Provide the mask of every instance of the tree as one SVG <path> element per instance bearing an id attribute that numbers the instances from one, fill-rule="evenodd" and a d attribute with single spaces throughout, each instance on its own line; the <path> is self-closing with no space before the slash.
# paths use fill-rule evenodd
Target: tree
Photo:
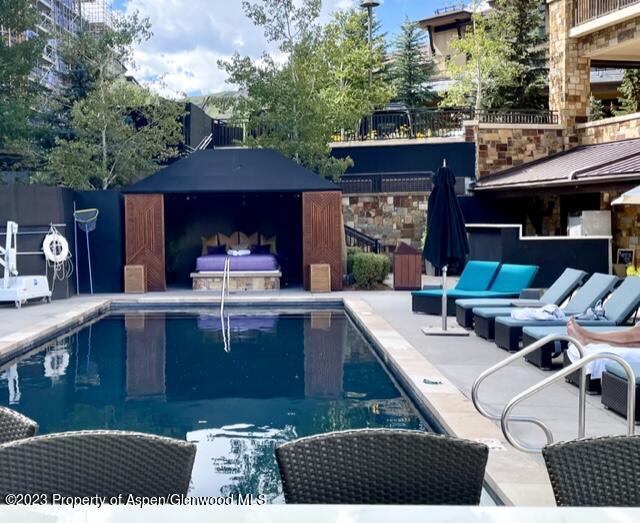
<path id="1" fill-rule="evenodd" d="M 623 115 L 633 113 L 640 111 L 640 69 L 626 69 L 623 75 L 623 79 L 621 85 L 618 90 L 620 95 L 618 99 L 620 105 L 619 109 L 615 111 L 615 115 Z"/>
<path id="2" fill-rule="evenodd" d="M 588 117 L 589 121 L 596 121 L 605 118 L 604 106 L 602 100 L 595 98 L 591 93 L 589 100 L 589 108 Z"/>
<path id="3" fill-rule="evenodd" d="M 33 124 L 40 89 L 33 79 L 32 74 L 42 55 L 44 44 L 43 40 L 34 35 L 31 30 L 39 20 L 37 11 L 30 0 L 0 0 L 0 53 L 0 151 L 13 153 L 22 152 L 29 147 L 28 142 L 32 139 L 36 129 Z"/>
<path id="4" fill-rule="evenodd" d="M 177 155 L 177 147 L 182 139 L 181 119 L 184 109 L 180 103 L 165 100 L 151 94 L 149 90 L 121 79 L 108 86 L 91 91 L 86 98 L 75 103 L 71 112 L 71 120 L 74 139 L 58 139 L 49 156 L 44 178 L 56 184 L 77 189 L 107 189 L 124 185 L 154 173 L 162 162 Z"/>
<path id="5" fill-rule="evenodd" d="M 493 107 L 496 96 L 497 87 L 512 83 L 513 79 L 521 72 L 520 68 L 509 60 L 510 50 L 509 45 L 499 39 L 494 32 L 490 31 L 487 19 L 478 11 L 476 7 L 471 24 L 466 30 L 462 38 L 452 40 L 449 45 L 452 57 L 446 64 L 446 70 L 448 74 L 454 81 L 441 105 L 458 107 L 472 104 L 476 110 Z M 461 55 L 466 57 L 465 62 L 461 65 L 457 59 Z"/>
<path id="6" fill-rule="evenodd" d="M 329 145 L 332 135 L 340 129 L 357 127 L 358 119 L 379 103 L 383 103 L 389 97 L 377 81 L 371 91 L 367 87 L 369 67 L 382 66 L 382 53 L 376 51 L 369 53 L 363 30 L 362 17 L 354 12 L 336 15 L 331 23 L 323 29 L 319 24 L 320 0 L 257 0 L 253 3 L 243 1 L 244 11 L 256 25 L 262 28 L 268 40 L 276 44 L 281 54 L 285 56 L 284 62 L 266 53 L 258 62 L 235 53 L 231 60 L 218 62 L 228 74 L 228 82 L 239 87 L 244 96 L 216 100 L 219 106 L 231 108 L 236 119 L 243 120 L 253 132 L 249 144 L 273 148 L 323 176 L 336 178 L 352 163 L 350 159 L 336 159 L 331 156 Z"/>
<path id="7" fill-rule="evenodd" d="M 524 109 L 546 109 L 548 105 L 547 87 L 548 83 L 548 70 L 546 56 L 547 49 L 546 45 L 547 39 L 543 30 L 543 19 L 540 0 L 496 0 L 487 18 L 489 30 L 495 38 L 509 46 L 505 48 L 507 58 L 517 72 L 508 83 L 496 83 L 495 92 L 494 107 L 506 107 Z"/>
<path id="8" fill-rule="evenodd" d="M 424 51 L 427 44 L 427 36 L 417 23 L 411 21 L 407 18 L 402 26 L 401 31 L 395 39 L 392 52 L 392 61 L 390 67 L 389 74 L 394 90 L 394 98 L 398 101 L 404 102 L 408 107 L 418 107 L 433 100 L 435 96 L 428 84 L 434 72 L 434 66 L 432 60 L 428 59 Z"/>

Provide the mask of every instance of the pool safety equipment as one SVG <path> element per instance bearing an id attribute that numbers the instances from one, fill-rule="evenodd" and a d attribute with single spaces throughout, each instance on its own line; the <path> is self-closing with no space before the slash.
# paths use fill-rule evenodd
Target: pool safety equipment
<path id="1" fill-rule="evenodd" d="M 43 299 L 47 301 L 51 301 L 51 293 L 46 276 L 19 276 L 17 265 L 17 246 L 18 224 L 8 220 L 6 228 L 6 234 L 5 247 L 0 247 L 0 264 L 4 269 L 3 279 L 0 282 L 0 302 L 13 302 L 18 309 L 30 299 Z"/>
<path id="2" fill-rule="evenodd" d="M 74 205 L 74 221 L 77 227 L 81 230 L 85 232 L 88 269 L 91 296 L 93 293 L 93 287 L 92 274 L 91 257 L 89 237 L 89 233 L 95 230 L 99 213 L 99 210 L 94 208 L 75 210 L 75 202 Z M 79 256 L 76 254 L 76 282 L 79 295 L 80 293 L 79 270 Z M 78 243 L 77 234 L 75 234 L 75 245 L 76 253 L 78 252 L 77 247 Z"/>
<path id="3" fill-rule="evenodd" d="M 58 231 L 54 225 L 51 225 L 49 230 L 44 239 L 42 248 L 47 264 L 47 276 L 52 271 L 52 279 L 51 290 L 54 290 L 56 281 L 64 281 L 71 277 L 73 270 L 73 265 L 68 243 L 65 237 Z"/>

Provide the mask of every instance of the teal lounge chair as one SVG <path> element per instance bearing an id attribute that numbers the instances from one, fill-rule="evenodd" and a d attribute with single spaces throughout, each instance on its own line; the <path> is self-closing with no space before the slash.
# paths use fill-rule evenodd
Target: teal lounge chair
<path id="1" fill-rule="evenodd" d="M 505 264 L 500 267 L 497 274 L 491 283 L 489 288 L 485 290 L 467 290 L 469 283 L 465 277 L 466 267 L 456 288 L 447 291 L 447 315 L 455 315 L 455 301 L 460 298 L 517 298 L 521 291 L 533 281 L 538 270 L 538 266 Z M 413 292 L 413 312 L 425 312 L 429 314 L 438 314 L 441 309 L 442 289 L 418 291 Z M 488 263 L 486 262 L 472 262 L 476 263 Z"/>
<path id="2" fill-rule="evenodd" d="M 566 268 L 560 276 L 544 293 L 539 299 L 502 299 L 498 298 L 474 299 L 460 299 L 456 300 L 456 314 L 457 322 L 462 326 L 466 328 L 473 328 L 473 308 L 488 307 L 541 307 L 548 304 L 552 304 L 561 305 L 586 278 L 587 273 L 578 269 Z"/>
<path id="3" fill-rule="evenodd" d="M 594 321 L 578 321 L 582 326 L 613 326 L 623 324 L 640 305 L 640 278 L 631 277 L 625 279 L 604 304 L 605 319 Z M 565 314 L 569 316 L 582 314 L 589 308 L 593 306 L 609 292 L 605 290 L 608 278 L 613 286 L 618 278 L 614 276 L 599 274 L 594 274 L 574 296 L 564 309 Z M 545 326 L 549 327 L 566 325 L 566 321 L 529 321 L 517 320 L 510 317 L 498 317 L 495 323 L 495 342 L 500 347 L 512 351 L 518 350 L 523 327 L 531 326 Z M 597 275 L 600 281 L 599 285 L 589 285 Z"/>

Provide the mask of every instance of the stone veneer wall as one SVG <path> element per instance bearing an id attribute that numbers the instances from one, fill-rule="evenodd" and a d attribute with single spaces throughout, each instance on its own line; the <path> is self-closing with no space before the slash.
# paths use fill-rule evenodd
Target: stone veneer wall
<path id="1" fill-rule="evenodd" d="M 584 145 L 591 144 L 596 144 L 633 138 L 640 138 L 640 113 L 633 114 L 610 118 L 600 120 L 577 125 L 577 131 L 580 143 Z"/>
<path id="2" fill-rule="evenodd" d="M 632 248 L 636 249 L 636 261 L 640 253 L 640 214 L 637 206 L 629 205 L 611 206 L 611 202 L 621 194 L 621 191 L 606 191 L 601 193 L 601 210 L 612 210 L 613 255 L 615 264 L 615 257 L 618 248 Z"/>
<path id="3" fill-rule="evenodd" d="M 534 125 L 478 124 L 476 121 L 465 122 L 465 141 L 476 143 L 477 168 L 476 175 L 478 179 L 484 176 L 491 174 L 557 153 L 564 149 L 562 128 L 558 125 Z"/>
<path id="4" fill-rule="evenodd" d="M 370 194 L 353 194 L 343 196 L 343 214 L 345 224 L 381 241 L 382 245 L 389 250 L 393 250 L 400 241 L 408 243 L 417 248 L 421 248 L 421 242 L 426 224 L 426 212 L 429 193 L 419 192 L 420 193 Z"/>

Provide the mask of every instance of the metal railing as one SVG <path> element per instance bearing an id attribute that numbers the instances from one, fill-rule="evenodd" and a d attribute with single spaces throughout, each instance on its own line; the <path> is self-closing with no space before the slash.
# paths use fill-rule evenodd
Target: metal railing
<path id="1" fill-rule="evenodd" d="M 638 3 L 640 3 L 640 0 L 574 0 L 574 16 L 573 25 L 576 26 L 596 19 Z"/>
<path id="2" fill-rule="evenodd" d="M 509 429 L 509 422 L 531 423 L 541 428 L 545 435 L 548 444 L 554 443 L 553 433 L 545 423 L 537 418 L 525 416 L 511 416 L 512 411 L 517 405 L 537 392 L 579 370 L 580 376 L 578 415 L 578 437 L 585 437 L 586 411 L 586 364 L 599 359 L 610 359 L 620 364 L 624 369 L 628 379 L 627 402 L 627 431 L 630 436 L 635 433 L 635 374 L 629 364 L 621 357 L 612 353 L 601 353 L 586 355 L 583 345 L 576 339 L 568 335 L 556 334 L 551 334 L 531 344 L 520 351 L 499 362 L 480 374 L 473 384 L 471 392 L 472 403 L 478 412 L 489 419 L 496 421 L 500 420 L 504 436 L 510 444 L 521 451 L 535 453 L 540 452 L 541 448 L 527 446 L 519 442 L 514 438 Z M 518 394 L 507 403 L 501 413 L 483 405 L 479 398 L 479 390 L 481 385 L 487 378 L 516 361 L 548 344 L 557 341 L 563 341 L 573 344 L 578 351 L 579 359 L 574 363 Z"/>
<path id="3" fill-rule="evenodd" d="M 365 252 L 370 252 L 380 254 L 381 248 L 379 240 L 365 234 L 349 226 L 344 226 L 346 243 L 348 247 L 359 247 Z"/>
<path id="4" fill-rule="evenodd" d="M 472 108 L 440 109 L 409 108 L 405 110 L 397 110 L 379 111 L 360 120 L 359 127 L 356 131 L 348 130 L 337 131 L 331 138 L 331 142 L 369 141 L 403 139 L 422 139 L 436 137 L 462 136 L 464 129 L 463 121 L 475 120 L 481 123 L 508 124 L 557 124 L 559 120 L 556 112 L 552 111 L 526 110 L 476 110 Z"/>
<path id="5" fill-rule="evenodd" d="M 433 172 L 384 173 L 366 173 L 346 175 L 341 176 L 339 184 L 345 194 L 369 193 L 412 192 L 429 192 L 432 188 L 432 180 Z"/>

